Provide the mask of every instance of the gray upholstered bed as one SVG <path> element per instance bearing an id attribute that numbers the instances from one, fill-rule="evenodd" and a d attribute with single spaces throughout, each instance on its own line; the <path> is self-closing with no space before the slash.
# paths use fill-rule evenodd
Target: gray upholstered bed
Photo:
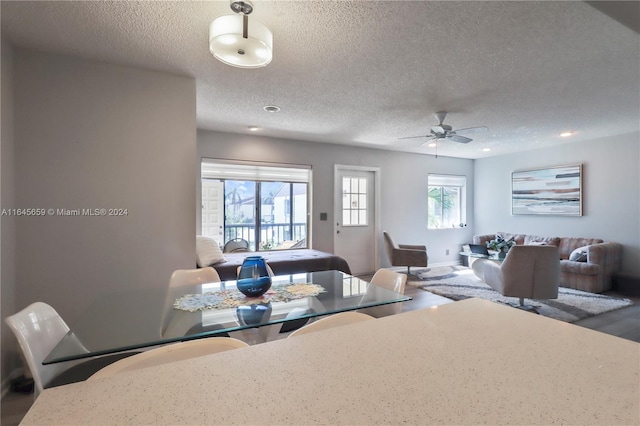
<path id="1" fill-rule="evenodd" d="M 225 262 L 210 265 L 215 268 L 222 280 L 229 280 L 236 279 L 237 275 L 237 267 L 241 265 L 246 256 L 258 255 L 264 257 L 266 261 L 272 269 L 276 275 L 280 275 L 305 272 L 312 272 L 326 270 L 338 270 L 346 273 L 350 273 L 350 269 L 346 260 L 339 256 L 329 253 L 311 249 L 293 249 L 289 250 L 266 251 L 256 252 L 246 252 L 224 253 L 224 257 L 228 260 Z"/>

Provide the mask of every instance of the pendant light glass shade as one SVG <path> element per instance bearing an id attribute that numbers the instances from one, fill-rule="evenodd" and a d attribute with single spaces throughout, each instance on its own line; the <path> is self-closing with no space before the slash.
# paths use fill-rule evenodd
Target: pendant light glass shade
<path id="1" fill-rule="evenodd" d="M 272 61 L 273 40 L 271 31 L 263 24 L 255 20 L 247 20 L 247 38 L 243 38 L 243 15 L 221 15 L 211 22 L 209 39 L 210 43 L 210 52 L 220 61 L 232 66 L 244 68 L 257 68 L 265 66 Z"/>

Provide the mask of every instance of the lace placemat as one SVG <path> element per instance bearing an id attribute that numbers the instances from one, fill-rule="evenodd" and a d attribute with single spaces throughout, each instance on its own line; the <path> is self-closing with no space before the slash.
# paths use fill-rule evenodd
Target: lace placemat
<path id="1" fill-rule="evenodd" d="M 237 289 L 223 290 L 203 293 L 201 294 L 189 294 L 182 296 L 174 301 L 173 308 L 180 310 L 192 312 L 214 309 L 225 309 L 232 308 L 244 305 L 261 304 L 272 302 L 285 302 L 306 297 L 315 296 L 326 291 L 322 286 L 310 283 L 296 283 L 292 284 L 278 285 L 272 286 L 263 296 L 256 298 L 248 298 Z"/>

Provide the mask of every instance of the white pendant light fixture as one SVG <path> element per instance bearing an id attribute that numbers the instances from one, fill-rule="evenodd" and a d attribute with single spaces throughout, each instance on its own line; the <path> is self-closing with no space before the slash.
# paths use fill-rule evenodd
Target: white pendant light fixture
<path id="1" fill-rule="evenodd" d="M 250 1 L 235 1 L 231 0 L 231 9 L 237 14 L 220 16 L 211 22 L 209 39 L 210 43 L 210 52 L 220 61 L 229 65 L 242 68 L 255 68 L 264 67 L 272 61 L 273 39 L 271 31 L 259 21 L 253 20 L 249 23 L 248 15 L 253 11 L 253 6 Z"/>

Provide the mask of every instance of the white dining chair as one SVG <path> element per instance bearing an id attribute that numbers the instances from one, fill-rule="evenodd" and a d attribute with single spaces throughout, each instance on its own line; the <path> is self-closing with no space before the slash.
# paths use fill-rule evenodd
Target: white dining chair
<path id="1" fill-rule="evenodd" d="M 220 276 L 213 267 L 207 267 L 203 268 L 176 270 L 172 273 L 169 283 L 169 288 L 187 285 L 192 285 L 213 282 L 221 282 Z"/>
<path id="2" fill-rule="evenodd" d="M 395 292 L 400 294 L 404 294 L 406 286 L 407 276 L 406 274 L 396 272 L 385 268 L 381 268 L 375 273 L 370 282 L 375 285 Z M 402 312 L 402 302 L 396 303 L 357 310 L 358 312 L 362 312 L 377 318 L 390 315 L 397 314 Z"/>
<path id="3" fill-rule="evenodd" d="M 6 318 L 5 321 L 16 337 L 25 362 L 34 382 L 34 400 L 46 388 L 58 386 L 85 380 L 97 371 L 114 362 L 133 355 L 138 352 L 129 352 L 80 360 L 62 362 L 45 365 L 41 364 L 58 343 L 69 331 L 69 327 L 53 307 L 43 302 L 35 302 L 17 313 Z M 91 352 L 72 334 L 69 344 L 76 345 L 79 352 L 87 353 Z"/>
<path id="4" fill-rule="evenodd" d="M 327 329 L 341 326 L 375 319 L 375 318 L 366 314 L 357 312 L 342 312 L 325 317 L 302 327 L 300 329 L 296 330 L 289 334 L 288 338 L 297 337 L 309 333 Z"/>
<path id="5" fill-rule="evenodd" d="M 114 363 L 100 370 L 91 376 L 88 380 L 94 380 L 112 376 L 118 374 L 168 363 L 216 353 L 250 346 L 249 345 L 237 339 L 228 337 L 212 337 L 203 339 L 181 342 L 160 347 L 143 352 Z"/>
<path id="6" fill-rule="evenodd" d="M 195 317 L 198 315 L 190 315 L 183 321 L 179 321 L 174 318 L 173 311 L 173 303 L 178 294 L 171 289 L 213 282 L 222 282 L 218 273 L 213 267 L 206 267 L 204 268 L 175 270 L 172 274 L 169 281 L 167 294 L 165 302 L 165 307 L 162 316 L 160 330 L 161 337 L 171 337 L 175 336 L 186 335 L 189 329 L 202 323 Z M 189 322 L 185 321 L 192 320 Z"/>

